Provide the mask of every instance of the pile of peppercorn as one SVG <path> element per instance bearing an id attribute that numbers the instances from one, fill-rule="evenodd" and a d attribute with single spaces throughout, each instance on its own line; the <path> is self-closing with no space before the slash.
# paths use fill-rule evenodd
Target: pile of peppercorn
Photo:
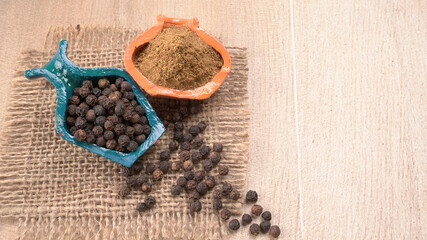
<path id="1" fill-rule="evenodd" d="M 250 234 L 257 236 L 260 232 L 264 234 L 265 233 L 269 232 L 271 236 L 275 238 L 279 237 L 280 233 L 280 228 L 276 225 L 271 226 L 270 222 L 272 217 L 270 211 L 263 211 L 263 206 L 255 204 L 251 208 L 251 214 L 243 214 L 241 221 L 243 226 L 251 224 L 249 228 Z M 246 195 L 246 203 L 255 203 L 258 201 L 258 195 L 256 191 L 249 190 Z M 238 219 L 234 219 L 229 222 L 228 226 L 230 230 L 235 231 L 240 228 L 240 223 Z M 221 212 L 221 218 L 224 220 L 229 220 L 231 213 L 225 213 Z M 252 223 L 253 219 L 259 217 L 259 215 L 263 219 L 260 224 Z"/>
<path id="2" fill-rule="evenodd" d="M 131 87 L 130 83 L 122 78 L 115 79 L 114 82 L 106 78 L 102 78 L 96 81 L 84 80 L 81 87 L 73 89 L 73 94 L 68 101 L 66 122 L 70 133 L 77 141 L 85 141 L 90 144 L 95 144 L 99 146 L 118 151 L 127 153 L 137 150 L 138 146 L 144 142 L 151 132 L 151 128 L 148 123 L 144 108 L 137 101 Z"/>

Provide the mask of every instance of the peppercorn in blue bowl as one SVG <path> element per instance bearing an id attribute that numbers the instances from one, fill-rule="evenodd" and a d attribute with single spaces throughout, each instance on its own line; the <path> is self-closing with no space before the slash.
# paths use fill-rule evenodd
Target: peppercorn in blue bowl
<path id="1" fill-rule="evenodd" d="M 66 54 L 68 43 L 66 40 L 61 40 L 58 51 L 54 57 L 43 67 L 39 69 L 31 69 L 25 71 L 25 75 L 28 79 L 32 79 L 41 77 L 45 77 L 55 86 L 57 95 L 57 105 L 55 117 L 55 127 L 60 136 L 66 140 L 72 143 L 127 167 L 132 166 L 135 161 L 149 149 L 162 135 L 165 131 L 165 128 L 161 121 L 139 87 L 131 76 L 124 70 L 117 68 L 95 68 L 91 69 L 81 68 L 77 66 L 68 58 Z M 80 87 L 85 80 L 89 80 L 94 81 L 102 78 L 111 79 L 118 78 L 122 78 L 131 84 L 131 89 L 138 103 L 144 108 L 146 117 L 151 130 L 145 141 L 140 144 L 135 151 L 128 153 L 118 151 L 102 147 L 95 144 L 91 144 L 85 141 L 78 141 L 70 132 L 66 122 L 68 101 L 73 94 L 73 89 Z"/>

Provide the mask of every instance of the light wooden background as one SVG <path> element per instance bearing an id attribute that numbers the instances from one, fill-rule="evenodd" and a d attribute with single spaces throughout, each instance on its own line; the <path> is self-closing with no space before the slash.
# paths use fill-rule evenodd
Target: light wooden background
<path id="1" fill-rule="evenodd" d="M 250 75 L 249 81 L 251 114 L 250 149 L 247 183 L 247 189 L 256 189 L 260 195 L 260 203 L 273 212 L 273 221 L 282 227 L 282 239 L 427 239 L 427 78 L 427 0 L 332 0 L 234 1 L 133 1 L 85 0 L 63 1 L 15 1 L 0 1 L 0 112 L 4 115 L 13 68 L 19 53 L 26 48 L 41 49 L 50 25 L 87 24 L 111 25 L 144 28 L 154 25 L 156 14 L 186 18 L 197 16 L 200 21 L 200 26 L 219 38 L 226 46 L 248 47 Z M 16 222 L 2 218 L 0 222 L 0 239 L 10 239 L 16 236 Z M 231 239 L 248 239 L 247 228 L 231 235 Z"/>

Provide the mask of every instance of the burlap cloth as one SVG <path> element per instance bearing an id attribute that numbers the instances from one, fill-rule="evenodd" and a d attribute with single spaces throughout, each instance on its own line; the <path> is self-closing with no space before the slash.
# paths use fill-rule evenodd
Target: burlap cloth
<path id="1" fill-rule="evenodd" d="M 69 43 L 68 57 L 81 67 L 123 67 L 122 59 L 124 50 L 128 43 L 143 31 L 112 28 L 114 27 L 79 27 L 51 28 L 46 38 L 45 47 L 42 51 L 34 50 L 23 53 L 10 96 L 8 111 L 0 146 L 0 217 L 19 218 L 19 239 L 217 239 L 226 238 L 227 234 L 225 228 L 212 207 L 212 198 L 210 193 L 202 199 L 203 211 L 193 216 L 189 212 L 187 199 L 184 193 L 177 197 L 171 197 L 170 186 L 180 174 L 169 172 L 160 184 L 155 185 L 152 193 L 156 198 L 158 203 L 152 211 L 138 214 L 135 209 L 136 205 L 146 197 L 141 191 L 133 191 L 128 198 L 122 199 L 117 196 L 117 189 L 125 181 L 121 174 L 121 166 L 113 162 L 67 142 L 58 135 L 54 128 L 54 116 L 56 104 L 56 95 L 54 86 L 45 79 L 28 80 L 23 77 L 23 70 L 30 68 L 39 68 L 49 61 L 56 52 L 60 39 L 67 39 Z M 228 47 L 233 62 L 232 71 L 217 93 L 203 103 L 201 112 L 184 121 L 187 126 L 200 120 L 208 121 L 208 127 L 203 135 L 207 143 L 220 142 L 224 143 L 224 149 L 222 162 L 230 167 L 230 174 L 222 179 L 230 182 L 243 194 L 248 153 L 248 131 L 249 117 L 247 95 L 247 62 L 245 48 Z M 144 156 L 147 162 L 156 162 L 160 151 L 166 148 L 172 136 L 171 127 L 167 132 Z M 225 201 L 225 205 L 235 213 L 240 213 L 242 202 Z M 172 155 L 172 162 L 178 156 Z M 162 102 L 154 102 L 154 106 Z"/>

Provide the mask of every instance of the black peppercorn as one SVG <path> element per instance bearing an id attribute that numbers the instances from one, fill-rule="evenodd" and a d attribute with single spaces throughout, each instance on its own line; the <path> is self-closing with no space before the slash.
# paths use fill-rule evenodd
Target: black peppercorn
<path id="1" fill-rule="evenodd" d="M 193 135 L 192 135 L 189 133 L 185 133 L 183 136 L 183 141 L 186 142 L 191 142 L 193 139 L 194 138 Z"/>
<path id="2" fill-rule="evenodd" d="M 181 115 L 177 112 L 174 112 L 172 117 L 172 121 L 174 122 L 178 122 L 182 120 L 182 119 Z"/>
<path id="3" fill-rule="evenodd" d="M 227 166 L 223 165 L 219 165 L 218 168 L 218 173 L 221 175 L 227 175 L 229 171 L 229 168 Z"/>
<path id="4" fill-rule="evenodd" d="M 193 148 L 196 149 L 200 148 L 203 144 L 204 141 L 203 140 L 200 136 L 196 136 L 191 143 Z"/>
<path id="5" fill-rule="evenodd" d="M 206 175 L 205 171 L 201 170 L 200 171 L 196 171 L 194 174 L 194 180 L 198 182 L 202 181 L 205 177 Z"/>
<path id="6" fill-rule="evenodd" d="M 230 194 L 231 193 L 233 189 L 231 184 L 227 182 L 223 182 L 222 185 L 222 192 L 224 196 L 225 194 L 225 196 Z"/>
<path id="7" fill-rule="evenodd" d="M 129 145 L 130 141 L 129 137 L 126 135 L 123 135 L 119 136 L 118 140 L 118 144 L 122 147 L 125 147 Z"/>
<path id="8" fill-rule="evenodd" d="M 262 206 L 256 204 L 252 206 L 251 209 L 251 213 L 255 216 L 260 216 L 263 211 L 263 210 Z"/>
<path id="9" fill-rule="evenodd" d="M 90 94 L 92 95 L 87 96 L 85 100 L 85 101 L 88 105 L 93 107 L 94 106 L 97 104 L 98 100 L 98 98 L 94 95 Z"/>
<path id="10" fill-rule="evenodd" d="M 171 194 L 174 195 L 178 195 L 180 194 L 182 190 L 181 186 L 177 185 L 173 185 L 171 188 Z"/>
<path id="11" fill-rule="evenodd" d="M 199 127 L 195 125 L 191 126 L 189 129 L 189 133 L 194 136 L 197 136 L 199 133 Z"/>
<path id="12" fill-rule="evenodd" d="M 142 171 L 144 167 L 142 163 L 138 161 L 134 163 L 131 167 L 132 174 L 138 174 Z"/>
<path id="13" fill-rule="evenodd" d="M 74 117 L 68 117 L 67 116 L 66 121 L 69 126 L 73 126 L 75 124 L 76 120 Z"/>
<path id="14" fill-rule="evenodd" d="M 122 174 L 124 177 L 128 177 L 132 175 L 133 174 L 131 168 L 125 167 L 123 165 L 122 170 Z"/>
<path id="15" fill-rule="evenodd" d="M 211 171 L 213 169 L 213 165 L 212 161 L 208 160 L 204 160 L 202 163 L 203 167 L 205 171 Z"/>
<path id="16" fill-rule="evenodd" d="M 174 171 L 179 171 L 182 167 L 182 163 L 180 162 L 173 162 L 171 165 L 171 170 Z"/>
<path id="17" fill-rule="evenodd" d="M 105 146 L 106 142 L 105 138 L 102 136 L 101 136 L 97 138 L 96 141 L 96 145 L 100 146 L 101 147 Z"/>
<path id="18" fill-rule="evenodd" d="M 184 124 L 181 122 L 176 122 L 174 125 L 174 129 L 175 131 L 179 131 L 182 132 L 184 128 Z"/>
<path id="19" fill-rule="evenodd" d="M 274 225 L 270 227 L 270 232 L 269 230 L 270 235 L 274 238 L 278 238 L 279 237 L 281 232 L 279 227 L 276 225 Z"/>
<path id="20" fill-rule="evenodd" d="M 156 168 L 154 164 L 152 163 L 147 163 L 146 167 L 145 168 L 146 173 L 148 174 L 152 174 L 155 170 Z"/>
<path id="21" fill-rule="evenodd" d="M 189 112 L 188 113 L 188 108 L 183 106 L 182 105 L 179 109 L 179 114 L 180 112 L 181 116 L 185 117 L 188 116 Z"/>
<path id="22" fill-rule="evenodd" d="M 185 177 L 181 176 L 179 178 L 178 176 L 177 183 L 176 181 L 177 185 L 178 185 L 182 187 L 185 187 L 187 183 L 187 179 Z"/>
<path id="23" fill-rule="evenodd" d="M 94 134 L 90 131 L 87 131 L 86 135 L 87 135 L 86 137 L 86 141 L 87 143 L 92 144 L 96 142 L 96 138 Z"/>
<path id="24" fill-rule="evenodd" d="M 130 91 L 132 88 L 130 83 L 126 81 L 123 81 L 120 85 L 121 91 Z"/>
<path id="25" fill-rule="evenodd" d="M 179 142 L 181 142 L 183 139 L 183 133 L 180 131 L 175 131 L 174 134 L 173 139 Z"/>
<path id="26" fill-rule="evenodd" d="M 181 151 L 179 154 L 179 159 L 184 162 L 190 159 L 191 153 L 190 155 L 190 151 Z"/>
<path id="27" fill-rule="evenodd" d="M 141 202 L 143 203 L 139 203 L 137 206 L 137 211 L 141 212 L 147 210 L 148 208 L 146 204 L 147 203 Z"/>
<path id="28" fill-rule="evenodd" d="M 98 80 L 98 84 L 99 88 L 104 89 L 110 87 L 110 82 L 109 80 L 105 78 L 102 78 Z"/>
<path id="29" fill-rule="evenodd" d="M 271 219 L 271 212 L 269 211 L 264 211 L 261 216 L 264 220 L 270 221 Z"/>
<path id="30" fill-rule="evenodd" d="M 162 171 L 159 169 L 155 169 L 153 172 L 153 178 L 155 181 L 159 181 L 163 178 L 164 174 L 163 171 Z"/>
<path id="31" fill-rule="evenodd" d="M 102 90 L 102 95 L 106 96 L 107 97 L 109 95 L 113 92 L 112 91 L 110 88 L 107 88 Z M 102 100 L 104 101 L 103 102 L 107 99 L 108 98 L 106 98 Z"/>
<path id="32" fill-rule="evenodd" d="M 82 98 L 86 98 L 91 92 L 91 90 L 87 87 L 83 87 L 79 88 L 79 94 Z"/>
<path id="33" fill-rule="evenodd" d="M 112 131 L 106 130 L 108 131 L 104 131 L 104 137 L 107 141 L 113 139 L 114 137 L 114 133 Z"/>
<path id="34" fill-rule="evenodd" d="M 249 202 L 257 202 L 258 198 L 258 195 L 256 191 L 249 190 L 246 194 L 246 201 Z"/>
<path id="35" fill-rule="evenodd" d="M 218 152 L 218 153 L 222 152 L 223 148 L 223 145 L 220 143 L 214 143 L 213 146 L 213 148 L 212 148 L 214 152 Z"/>
<path id="36" fill-rule="evenodd" d="M 191 159 L 195 165 L 196 164 L 198 163 L 202 160 L 202 156 L 200 152 L 193 152 L 191 155 Z"/>
<path id="37" fill-rule="evenodd" d="M 190 190 L 188 193 L 188 198 L 193 201 L 198 200 L 200 199 L 200 195 L 197 191 L 193 190 Z"/>
<path id="38" fill-rule="evenodd" d="M 221 157 L 220 153 L 216 152 L 212 152 L 211 154 L 210 152 L 209 158 L 213 163 L 215 165 L 219 163 L 221 159 Z"/>
<path id="39" fill-rule="evenodd" d="M 141 190 L 145 193 L 151 192 L 152 188 L 152 185 L 148 182 L 144 182 L 141 187 Z"/>
<path id="40" fill-rule="evenodd" d="M 194 166 L 192 161 L 188 160 L 183 163 L 183 167 L 182 167 L 184 171 L 190 171 L 192 170 Z"/>
<path id="41" fill-rule="evenodd" d="M 113 131 L 112 130 L 114 129 L 114 125 L 112 121 L 111 120 L 107 120 L 104 124 L 104 128 L 107 130 Z"/>
<path id="42" fill-rule="evenodd" d="M 214 189 L 212 193 L 214 199 L 221 199 L 222 197 L 222 191 L 219 189 Z"/>
<path id="43" fill-rule="evenodd" d="M 135 134 L 138 135 L 139 135 L 143 134 L 144 130 L 143 126 L 140 124 L 134 124 L 133 126 L 135 130 Z"/>
<path id="44" fill-rule="evenodd" d="M 250 230 L 250 234 L 255 235 L 253 236 L 257 236 L 260 232 L 261 230 L 259 225 L 255 223 L 251 225 L 249 229 Z"/>
<path id="45" fill-rule="evenodd" d="M 226 221 L 227 220 L 231 217 L 232 213 L 227 209 L 223 209 L 222 211 L 221 209 L 220 215 L 221 219 Z"/>
<path id="46" fill-rule="evenodd" d="M 147 196 L 145 200 L 145 202 L 148 208 L 152 208 L 156 203 L 156 201 L 154 197 L 152 196 Z"/>
<path id="47" fill-rule="evenodd" d="M 137 105 L 135 108 L 135 112 L 137 113 L 141 116 L 143 116 L 145 114 L 145 110 L 141 105 Z"/>
<path id="48" fill-rule="evenodd" d="M 114 102 L 110 99 L 108 98 L 104 100 L 102 106 L 104 108 L 107 110 L 112 109 L 114 106 Z"/>
<path id="49" fill-rule="evenodd" d="M 77 107 L 74 105 L 68 105 L 67 110 L 68 115 L 71 116 L 76 116 L 76 112 L 78 107 Z"/>
<path id="50" fill-rule="evenodd" d="M 159 168 L 163 173 L 167 173 L 169 171 L 171 164 L 169 161 L 160 161 L 159 166 Z"/>
<path id="51" fill-rule="evenodd" d="M 133 114 L 130 121 L 133 123 L 139 123 L 140 121 L 140 116 L 139 115 L 135 113 L 136 114 Z"/>
<path id="52" fill-rule="evenodd" d="M 240 193 L 236 190 L 233 190 L 229 195 L 230 199 L 237 201 L 240 197 Z"/>
<path id="53" fill-rule="evenodd" d="M 125 185 L 121 187 L 120 188 L 118 192 L 118 195 L 121 197 L 125 197 L 129 194 L 131 189 L 126 185 Z"/>
<path id="54" fill-rule="evenodd" d="M 197 125 L 199 129 L 200 132 L 202 132 L 206 129 L 207 125 L 204 121 L 200 121 Z"/>
<path id="55" fill-rule="evenodd" d="M 89 110 L 89 106 L 84 102 L 83 103 L 79 103 L 81 104 L 76 108 L 76 115 L 81 117 L 85 117 L 88 110 Z"/>
<path id="56" fill-rule="evenodd" d="M 262 233 L 267 233 L 270 229 L 271 225 L 270 221 L 265 220 L 260 223 L 260 228 Z"/>
<path id="57" fill-rule="evenodd" d="M 221 200 L 219 199 L 214 199 L 213 202 L 213 209 L 219 211 L 221 209 L 222 209 L 223 204 Z"/>
<path id="58" fill-rule="evenodd" d="M 69 129 L 70 134 L 74 136 L 75 132 L 78 130 L 77 127 L 73 126 Z"/>
<path id="59" fill-rule="evenodd" d="M 114 84 L 110 84 L 110 89 L 113 91 L 117 91 L 118 89 L 116 85 Z"/>
<path id="60" fill-rule="evenodd" d="M 135 138 L 136 142 L 140 145 L 144 142 L 145 142 L 146 138 L 146 136 L 142 134 L 140 135 L 139 135 Z"/>
<path id="61" fill-rule="evenodd" d="M 125 103 L 124 105 L 123 101 L 119 101 L 121 100 L 117 101 L 117 103 L 114 109 L 115 114 L 118 116 L 122 116 L 124 114 L 125 110 Z"/>
<path id="62" fill-rule="evenodd" d="M 98 116 L 95 121 L 95 124 L 99 126 L 103 127 L 106 121 L 106 117 L 104 116 Z"/>
<path id="63" fill-rule="evenodd" d="M 123 78 L 120 77 L 115 80 L 115 85 L 118 87 L 120 87 L 121 83 L 125 81 Z"/>
<path id="64" fill-rule="evenodd" d="M 143 183 L 138 180 L 139 176 L 137 175 L 133 175 L 129 177 L 126 180 L 126 184 L 130 187 L 136 187 L 141 185 Z"/>
<path id="65" fill-rule="evenodd" d="M 230 221 L 229 224 L 229 229 L 235 231 L 239 229 L 240 228 L 240 224 L 238 220 L 236 219 L 234 219 Z"/>
<path id="66" fill-rule="evenodd" d="M 112 139 L 110 141 L 109 139 L 106 143 L 106 147 L 110 149 L 114 150 L 117 144 L 116 140 Z"/>
<path id="67" fill-rule="evenodd" d="M 131 140 L 128 145 L 127 148 L 127 149 L 129 152 L 133 152 L 137 150 L 138 147 L 138 143 L 134 141 Z"/>
<path id="68" fill-rule="evenodd" d="M 118 124 L 122 124 L 120 123 L 121 121 L 121 117 L 120 119 L 117 115 L 113 114 L 115 115 L 108 116 L 107 119 L 108 120 L 112 121 L 113 123 L 113 124 L 117 125 Z M 124 125 L 124 130 L 122 129 L 121 130 L 120 134 L 124 134 L 125 133 L 125 129 L 126 129 Z M 123 126 L 121 126 L 122 128 L 123 128 Z"/>
<path id="69" fill-rule="evenodd" d="M 216 183 L 216 181 L 214 177 L 212 176 L 208 176 L 207 178 L 206 176 L 206 181 L 205 181 L 209 189 L 213 189 L 211 188 L 215 187 Z"/>
<path id="70" fill-rule="evenodd" d="M 208 157 L 211 151 L 210 147 L 208 146 L 202 146 L 199 151 L 200 151 L 200 154 L 201 152 L 203 158 L 204 158 Z"/>
<path id="71" fill-rule="evenodd" d="M 118 144 L 116 144 L 116 146 L 114 150 L 121 152 L 125 152 L 125 147 L 123 147 Z"/>
<path id="72" fill-rule="evenodd" d="M 162 151 L 160 154 L 160 160 L 163 161 L 167 161 L 169 160 L 171 156 L 170 157 L 170 152 L 168 151 Z"/>
<path id="73" fill-rule="evenodd" d="M 80 102 L 80 98 L 77 96 L 71 96 L 69 99 L 69 104 L 78 105 Z"/>
<path id="74" fill-rule="evenodd" d="M 91 91 L 93 88 L 93 84 L 91 80 L 84 80 L 82 83 L 82 87 L 86 87 L 90 89 Z"/>
<path id="75" fill-rule="evenodd" d="M 79 129 L 83 129 L 87 126 L 87 122 L 84 118 L 80 117 L 77 117 L 76 119 L 75 126 Z"/>
<path id="76" fill-rule="evenodd" d="M 182 142 L 181 145 L 181 150 L 183 150 L 190 151 L 191 149 L 191 144 L 188 142 Z"/>
<path id="77" fill-rule="evenodd" d="M 188 180 L 190 180 L 194 179 L 195 174 L 193 173 L 195 172 L 189 171 L 188 171 L 184 173 L 184 177 Z"/>
<path id="78" fill-rule="evenodd" d="M 126 129 L 126 135 L 131 138 L 134 136 L 135 130 L 132 126 L 127 126 Z M 145 140 L 146 139 L 142 140 L 145 141 Z"/>
<path id="79" fill-rule="evenodd" d="M 129 138 L 127 135 L 123 135 L 126 133 L 126 125 L 125 125 L 121 123 L 117 124 L 114 127 L 114 131 L 117 136 L 121 136 L 121 135 L 125 136 Z M 107 122 L 109 121 L 108 119 Z"/>
<path id="80" fill-rule="evenodd" d="M 97 97 L 101 96 L 102 91 L 98 88 L 93 88 L 92 90 L 92 94 L 93 94 Z"/>
<path id="81" fill-rule="evenodd" d="M 78 96 L 79 94 L 79 88 L 74 88 L 72 91 L 72 95 L 74 96 Z"/>
<path id="82" fill-rule="evenodd" d="M 208 190 L 207 184 L 205 182 L 201 182 L 196 186 L 196 190 L 201 196 L 202 194 L 202 196 L 206 194 Z"/>
<path id="83" fill-rule="evenodd" d="M 195 190 L 197 186 L 197 182 L 194 180 L 188 180 L 186 186 L 187 191 L 194 190 Z"/>
<path id="84" fill-rule="evenodd" d="M 95 136 L 99 137 L 103 135 L 103 128 L 100 126 L 94 126 L 92 130 Z"/>
<path id="85" fill-rule="evenodd" d="M 74 134 L 74 138 L 78 141 L 84 141 L 86 138 L 86 132 L 82 129 L 78 129 Z"/>
<path id="86" fill-rule="evenodd" d="M 179 146 L 177 141 L 172 140 L 169 144 L 169 147 L 170 151 L 175 151 L 177 150 Z"/>
<path id="87" fill-rule="evenodd" d="M 105 100 L 106 98 L 107 100 L 107 96 L 103 95 L 102 95 L 98 97 L 98 104 L 102 106 Z"/>
<path id="88" fill-rule="evenodd" d="M 252 218 L 248 213 L 247 215 L 246 213 L 242 215 L 242 225 L 245 225 L 243 226 L 250 224 L 252 222 Z"/>
<path id="89" fill-rule="evenodd" d="M 151 127 L 148 125 L 143 125 L 143 134 L 144 134 L 148 137 L 151 132 Z"/>
<path id="90" fill-rule="evenodd" d="M 196 212 L 200 212 L 202 207 L 202 206 L 201 202 L 197 200 L 198 201 L 191 202 L 190 205 L 190 210 L 192 213 Z"/>

